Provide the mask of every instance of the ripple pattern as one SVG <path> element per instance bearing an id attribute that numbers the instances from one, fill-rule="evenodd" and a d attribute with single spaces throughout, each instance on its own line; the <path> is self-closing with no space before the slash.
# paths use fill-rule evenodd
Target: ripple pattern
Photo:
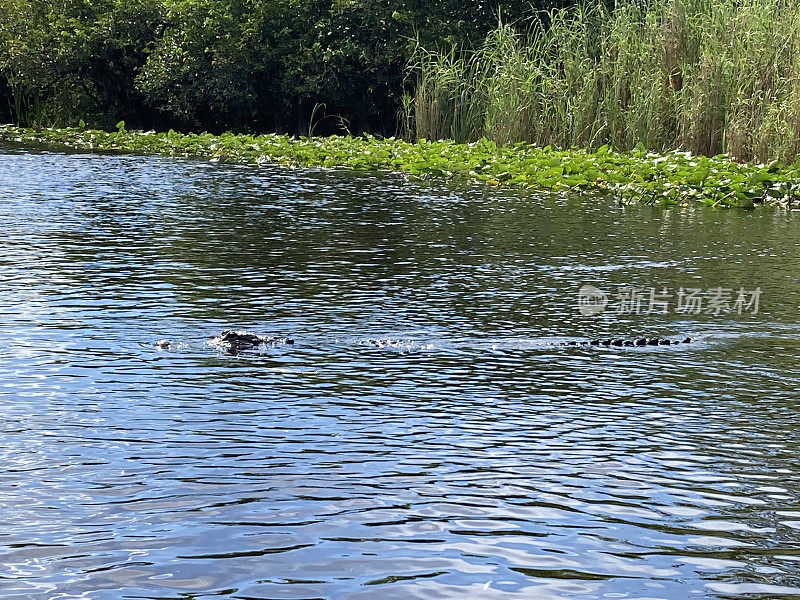
<path id="1" fill-rule="evenodd" d="M 145 157 L 47 154 L 5 148 L 0 155 L 0 519 L 0 599 L 429 599 L 433 598 L 574 599 L 799 598 L 800 594 L 800 371 L 799 214 L 762 209 L 751 213 L 618 206 L 602 201 L 410 182 L 399 176 L 245 166 Z M 757 315 L 581 315 L 575 302 L 583 283 L 605 286 L 762 288 L 763 308 Z M 295 342 L 228 357 L 203 342 L 225 327 L 293 337 Z M 698 343 L 679 347 L 609 348 L 556 346 L 553 341 L 591 337 L 630 337 L 691 335 Z M 174 341 L 167 352 L 153 347 L 163 337 Z"/>

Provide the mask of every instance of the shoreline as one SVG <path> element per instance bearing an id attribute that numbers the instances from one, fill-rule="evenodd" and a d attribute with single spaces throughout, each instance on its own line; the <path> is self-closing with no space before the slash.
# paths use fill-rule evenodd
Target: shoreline
<path id="1" fill-rule="evenodd" d="M 699 203 L 714 207 L 753 208 L 761 203 L 788 208 L 800 207 L 800 160 L 789 166 L 738 163 L 723 154 L 714 157 L 696 156 L 678 151 L 659 154 L 640 149 L 619 153 L 604 146 L 593 152 L 578 149 L 562 150 L 522 143 L 501 147 L 486 139 L 466 144 L 422 140 L 412 143 L 392 138 L 356 137 L 293 137 L 275 134 L 183 134 L 171 131 L 161 133 L 126 130 L 121 122 L 115 132 L 77 128 L 24 128 L 0 124 L 0 142 L 102 153 L 113 152 L 203 158 L 216 161 L 258 163 L 313 167 L 345 167 L 360 171 L 387 171 L 402 172 L 422 178 L 447 178 L 505 187 L 521 187 L 532 191 L 606 194 L 620 201 L 667 205 Z"/>

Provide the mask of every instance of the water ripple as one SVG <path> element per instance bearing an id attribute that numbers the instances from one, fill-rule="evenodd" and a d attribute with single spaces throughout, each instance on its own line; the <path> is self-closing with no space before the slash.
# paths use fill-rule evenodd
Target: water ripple
<path id="1" fill-rule="evenodd" d="M 17 599 L 222 598 L 496 598 L 579 599 L 790 598 L 800 596 L 800 441 L 797 425 L 800 242 L 797 213 L 621 207 L 574 198 L 409 182 L 398 176 L 220 164 L 146 157 L 39 154 L 7 149 L 0 157 L 0 220 L 4 234 L 0 256 L 0 465 L 0 597 Z M 581 315 L 575 303 L 584 282 L 602 287 L 758 287 L 765 293 L 758 315 Z M 230 326 L 294 338 L 296 344 L 225 356 L 204 341 Z M 681 347 L 605 348 L 559 346 L 566 340 L 690 335 L 696 341 Z M 168 352 L 153 347 L 163 337 L 174 341 Z"/>

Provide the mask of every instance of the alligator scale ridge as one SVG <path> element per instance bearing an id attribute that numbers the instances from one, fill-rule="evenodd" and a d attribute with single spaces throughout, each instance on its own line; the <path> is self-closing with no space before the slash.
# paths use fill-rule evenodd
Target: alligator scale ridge
<path id="1" fill-rule="evenodd" d="M 208 338 L 207 344 L 217 348 L 228 354 L 234 354 L 263 346 L 294 345 L 294 339 L 285 337 L 264 336 L 241 330 L 223 330 L 220 335 Z M 629 347 L 662 346 L 692 343 L 692 338 L 688 337 L 677 339 L 650 337 L 642 337 L 634 339 L 614 338 L 583 340 L 558 341 L 542 344 L 546 346 L 584 346 Z M 381 348 L 400 346 L 399 342 L 388 339 L 372 339 L 364 341 L 364 345 Z M 172 348 L 172 341 L 165 339 L 155 342 L 155 347 L 161 350 L 166 350 Z"/>
<path id="2" fill-rule="evenodd" d="M 587 341 L 574 341 L 562 342 L 557 345 L 577 346 L 584 345 L 599 346 L 634 347 L 668 345 L 687 344 L 693 342 L 689 336 L 682 339 L 675 339 L 651 337 L 649 338 L 642 337 L 637 339 L 594 339 Z"/>

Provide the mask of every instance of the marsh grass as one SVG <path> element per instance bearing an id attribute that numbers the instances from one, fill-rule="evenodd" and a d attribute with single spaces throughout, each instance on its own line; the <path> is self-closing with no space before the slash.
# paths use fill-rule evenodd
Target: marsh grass
<path id="1" fill-rule="evenodd" d="M 417 52 L 413 64 L 419 82 L 414 100 L 416 132 L 419 138 L 473 141 L 485 137 L 501 144 L 523 141 L 545 146 L 597 148 L 606 144 L 623 151 L 641 145 L 658 152 L 677 149 L 710 156 L 726 152 L 738 160 L 767 162 L 776 158 L 790 164 L 800 151 L 800 0 L 626 0 L 609 9 L 604 3 L 582 5 L 550 13 L 522 33 L 501 24 L 477 51 Z"/>

